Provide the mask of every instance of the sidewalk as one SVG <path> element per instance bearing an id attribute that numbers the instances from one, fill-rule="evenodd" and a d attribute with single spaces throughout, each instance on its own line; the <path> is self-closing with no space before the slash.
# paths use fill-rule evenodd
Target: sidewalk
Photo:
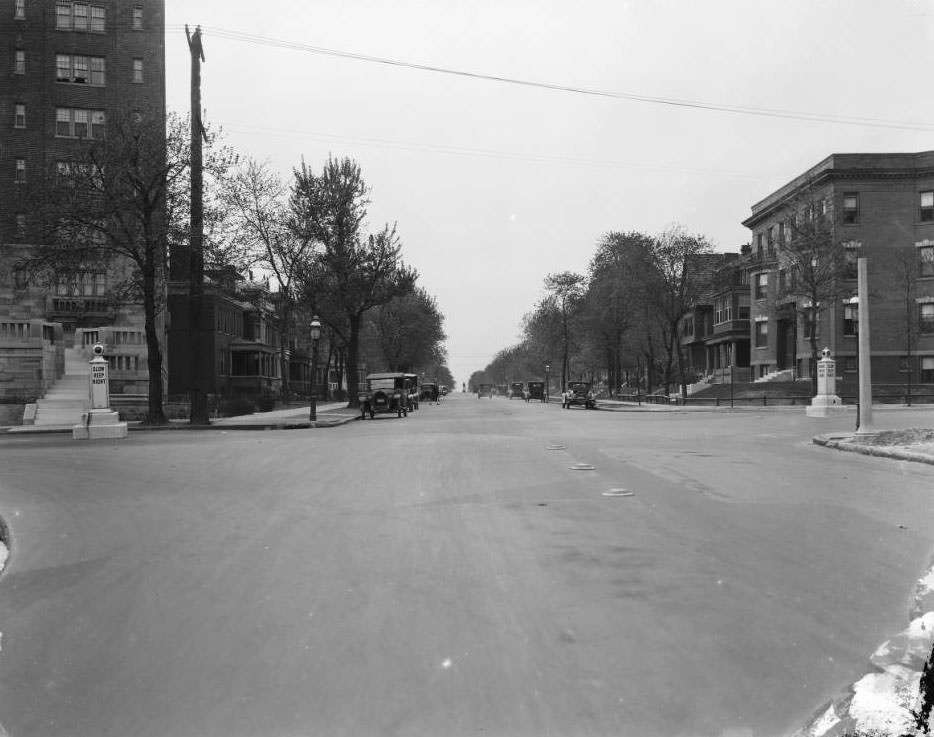
<path id="1" fill-rule="evenodd" d="M 151 426 L 136 422 L 128 423 L 128 429 L 132 431 L 209 430 L 259 430 L 325 428 L 346 424 L 359 418 L 359 410 L 348 408 L 346 402 L 317 403 L 316 422 L 309 421 L 310 407 L 302 407 L 253 413 L 248 415 L 212 419 L 209 425 L 192 425 L 186 420 L 174 420 L 163 426 Z M 0 427 L 0 434 L 34 434 L 71 433 L 73 424 L 61 425 Z M 75 424 L 81 419 L 76 417 Z"/>

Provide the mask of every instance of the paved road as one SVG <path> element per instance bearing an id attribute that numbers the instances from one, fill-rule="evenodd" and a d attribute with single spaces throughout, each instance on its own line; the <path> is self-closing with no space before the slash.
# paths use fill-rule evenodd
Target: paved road
<path id="1" fill-rule="evenodd" d="M 810 420 L 788 409 L 759 414 L 594 412 L 456 395 L 400 420 L 388 417 L 327 430 L 137 433 L 119 442 L 78 443 L 54 435 L 0 440 L 0 512 L 13 530 L 13 557 L 0 582 L 0 721 L 12 737 L 387 735 L 414 736 L 779 735 L 796 729 L 813 709 L 866 670 L 866 657 L 881 641 L 903 627 L 912 587 L 934 547 L 933 467 L 830 451 L 810 444 L 811 435 L 842 427 L 839 420 Z M 627 488 L 632 497 L 603 497 L 610 488 Z M 594 470 L 568 470 L 577 463 L 593 464 Z"/>

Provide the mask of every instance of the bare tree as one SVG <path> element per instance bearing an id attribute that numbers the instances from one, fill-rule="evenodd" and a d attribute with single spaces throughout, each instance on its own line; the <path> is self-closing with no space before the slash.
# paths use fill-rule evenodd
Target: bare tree
<path id="1" fill-rule="evenodd" d="M 288 192 L 278 175 L 271 171 L 266 163 L 260 163 L 253 159 L 246 159 L 234 176 L 227 178 L 221 197 L 230 209 L 232 238 L 245 248 L 242 256 L 248 263 L 267 272 L 274 280 L 277 304 L 273 320 L 282 338 L 279 352 L 282 400 L 288 400 L 291 390 L 289 379 L 290 333 L 293 326 L 299 286 L 298 278 L 309 266 L 313 251 L 314 243 L 311 232 L 296 223 L 289 207 Z"/>
<path id="2" fill-rule="evenodd" d="M 778 282 L 772 294 L 773 311 L 789 310 L 796 321 L 801 317 L 809 343 L 812 366 L 816 366 L 820 353 L 817 329 L 821 310 L 832 309 L 836 303 L 853 296 L 857 250 L 847 243 L 836 240 L 832 216 L 826 211 L 823 199 L 809 189 L 805 194 L 789 205 L 790 216 L 786 223 L 786 241 L 777 244 Z M 812 392 L 817 393 L 817 372 L 811 370 Z"/>
<path id="3" fill-rule="evenodd" d="M 669 392 L 675 369 L 682 395 L 686 395 L 684 356 L 681 344 L 683 322 L 682 317 L 695 304 L 705 283 L 704 275 L 708 270 L 705 260 L 712 252 L 712 246 L 703 235 L 689 234 L 682 225 L 673 225 L 655 238 L 651 248 L 653 269 L 646 277 L 646 284 L 654 297 L 654 312 L 661 336 L 665 359 L 664 375 L 665 393 Z"/>
<path id="4" fill-rule="evenodd" d="M 561 364 L 561 390 L 565 391 L 569 375 L 569 363 L 571 347 L 572 330 L 578 320 L 586 285 L 586 278 L 582 275 L 566 271 L 558 273 L 549 274 L 545 279 L 545 287 L 548 294 L 545 301 L 557 312 L 560 328 L 562 366 Z"/>

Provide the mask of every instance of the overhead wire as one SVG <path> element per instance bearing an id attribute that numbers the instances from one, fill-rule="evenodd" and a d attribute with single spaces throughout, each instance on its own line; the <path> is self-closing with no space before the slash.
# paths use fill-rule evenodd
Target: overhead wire
<path id="1" fill-rule="evenodd" d="M 302 42 L 275 38 L 212 26 L 201 26 L 202 32 L 217 38 L 250 44 L 297 51 L 432 73 L 503 84 L 589 96 L 725 113 L 846 125 L 918 131 L 934 131 L 934 122 L 900 121 L 864 116 L 849 116 L 737 105 L 721 104 L 703 101 L 648 95 L 630 92 L 618 92 L 462 70 L 322 47 Z"/>

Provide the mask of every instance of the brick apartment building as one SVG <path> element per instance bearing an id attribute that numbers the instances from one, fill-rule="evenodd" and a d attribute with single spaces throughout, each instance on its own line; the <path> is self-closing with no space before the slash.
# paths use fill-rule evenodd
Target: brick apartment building
<path id="1" fill-rule="evenodd" d="M 724 258 L 715 270 L 703 273 L 708 286 L 684 320 L 682 342 L 690 371 L 715 383 L 769 379 L 810 379 L 814 369 L 803 303 L 781 305 L 776 298 L 781 281 L 789 276 L 782 267 L 782 247 L 791 240 L 791 219 L 805 201 L 815 217 L 826 218 L 833 241 L 844 247 L 848 263 L 854 265 L 859 256 L 869 259 L 871 365 L 873 385 L 934 384 L 934 151 L 915 153 L 881 154 L 833 154 L 752 206 L 752 214 L 743 224 L 751 230 L 751 243 L 742 247 L 740 254 L 720 254 Z M 840 297 L 831 304 L 818 305 L 816 333 L 820 347 L 828 347 L 838 362 L 838 375 L 844 381 L 856 381 L 858 325 L 855 296 L 857 287 L 855 267 L 844 274 Z"/>
<path id="2" fill-rule="evenodd" d="M 121 264 L 71 273 L 51 287 L 33 284 L 17 264 L 34 246 L 27 234 L 33 232 L 30 187 L 63 160 L 68 161 L 86 144 L 106 136 L 108 120 L 140 110 L 165 121 L 164 0 L 0 0 L 0 173 L 0 397 L 36 396 L 54 380 L 42 355 L 62 351 L 49 340 L 59 333 L 66 348 L 73 347 L 76 331 L 83 345 L 86 330 L 109 328 L 96 333 L 103 340 L 118 336 L 107 350 L 129 391 L 138 391 L 147 378 L 144 343 L 141 352 L 136 337 L 120 340 L 143 328 L 140 306 L 116 303 L 108 298 L 109 287 L 121 276 Z M 121 391 L 120 380 L 111 389 Z M 58 333 L 47 326 L 60 325 Z"/>

